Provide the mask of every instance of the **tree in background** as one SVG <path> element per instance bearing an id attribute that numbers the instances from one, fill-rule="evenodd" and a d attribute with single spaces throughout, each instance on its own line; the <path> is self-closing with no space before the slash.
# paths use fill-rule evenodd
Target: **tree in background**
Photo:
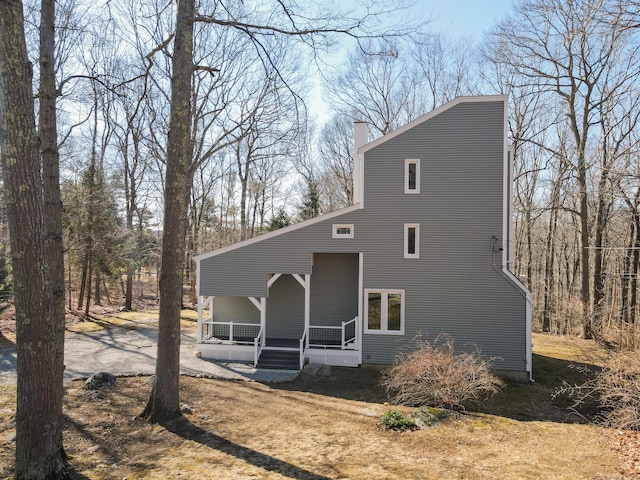
<path id="1" fill-rule="evenodd" d="M 580 253 L 575 264 L 579 269 L 582 335 L 587 339 L 597 335 L 604 317 L 605 283 L 607 266 L 613 266 L 607 244 L 614 226 L 619 195 L 618 186 L 625 158 L 635 148 L 634 133 L 637 124 L 638 106 L 637 80 L 640 74 L 639 43 L 633 27 L 634 23 L 618 0 L 587 0 L 578 2 L 550 1 L 523 2 L 516 6 L 514 15 L 497 26 L 489 38 L 492 61 L 511 74 L 512 85 L 506 93 L 536 95 L 543 99 L 541 105 L 553 112 L 550 126 L 558 132 L 557 136 L 547 135 L 545 141 L 537 132 L 517 141 L 541 146 L 547 150 L 557 172 L 567 171 L 556 178 L 563 188 L 552 194 L 553 211 L 573 212 L 579 228 Z M 567 193 L 561 200 L 557 192 Z"/>
<path id="2" fill-rule="evenodd" d="M 292 224 L 291 219 L 284 209 L 280 208 L 277 212 L 270 220 L 266 230 L 270 231 L 274 231 L 288 226 Z"/>

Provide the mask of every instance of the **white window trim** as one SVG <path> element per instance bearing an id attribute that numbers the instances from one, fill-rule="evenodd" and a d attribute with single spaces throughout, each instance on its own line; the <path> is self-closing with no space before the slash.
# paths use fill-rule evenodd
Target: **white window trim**
<path id="1" fill-rule="evenodd" d="M 420 159 L 405 159 L 404 191 L 405 194 L 420 194 Z M 416 164 L 416 189 L 410 189 L 409 187 L 409 164 Z"/>
<path id="2" fill-rule="evenodd" d="M 405 323 L 405 291 L 397 289 L 364 289 L 364 302 L 363 306 L 364 314 L 364 333 L 367 334 L 400 335 L 404 335 Z M 381 296 L 381 328 L 378 330 L 368 328 L 368 311 L 369 301 L 368 299 L 369 293 L 379 293 Z M 400 294 L 401 298 L 400 330 L 388 330 L 388 294 Z"/>
<path id="3" fill-rule="evenodd" d="M 332 227 L 332 238 L 354 238 L 354 225 L 352 224 L 333 224 Z M 338 230 L 342 228 L 348 228 L 350 232 L 351 233 L 345 234 L 338 233 Z"/>
<path id="4" fill-rule="evenodd" d="M 410 259 L 414 259 L 419 258 L 420 235 L 420 231 L 419 224 L 415 223 L 404 223 L 404 258 Z M 415 228 L 415 253 L 409 253 L 409 228 Z"/>

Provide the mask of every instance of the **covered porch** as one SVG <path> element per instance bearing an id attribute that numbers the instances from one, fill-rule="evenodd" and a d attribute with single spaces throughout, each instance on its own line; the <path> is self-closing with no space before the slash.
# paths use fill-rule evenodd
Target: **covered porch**
<path id="1" fill-rule="evenodd" d="M 306 361 L 339 366 L 358 366 L 361 362 L 361 259 L 361 254 L 314 254 L 312 273 L 307 274 L 287 273 L 275 273 L 268 276 L 266 283 L 267 296 L 259 297 L 199 296 L 198 311 L 198 334 L 196 349 L 203 358 L 249 362 L 260 368 L 276 368 L 301 369 Z"/>

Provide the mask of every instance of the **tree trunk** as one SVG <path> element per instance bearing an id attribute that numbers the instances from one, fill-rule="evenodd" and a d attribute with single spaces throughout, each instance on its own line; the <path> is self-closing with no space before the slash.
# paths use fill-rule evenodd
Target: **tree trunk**
<path id="1" fill-rule="evenodd" d="M 80 310 L 83 308 L 84 302 L 84 296 L 86 288 L 86 284 L 89 261 L 90 257 L 88 251 L 85 247 L 85 253 L 83 259 L 81 277 L 79 292 L 78 303 L 77 309 Z"/>
<path id="2" fill-rule="evenodd" d="M 553 204 L 551 208 L 546 243 L 545 273 L 544 282 L 544 292 L 543 321 L 542 328 L 543 332 L 551 332 L 551 318 L 555 311 L 554 293 L 555 283 L 555 268 L 554 264 L 555 260 L 555 235 L 557 224 L 558 210 L 559 206 L 557 203 L 558 198 L 556 194 L 553 199 Z"/>
<path id="3" fill-rule="evenodd" d="M 160 309 L 156 371 L 150 398 L 142 416 L 153 422 L 163 422 L 180 416 L 179 396 L 180 312 L 182 303 L 183 265 L 185 250 L 186 220 L 188 213 L 188 202 L 190 187 L 190 168 L 192 153 L 192 144 L 190 136 L 191 92 L 192 71 L 194 0 L 181 0 L 178 4 L 172 67 L 170 120 L 168 136 L 164 204 L 163 237 L 160 280 Z"/>
<path id="4" fill-rule="evenodd" d="M 102 277 L 101 272 L 99 268 L 95 268 L 95 274 L 94 297 L 94 305 L 101 306 L 101 297 L 102 293 L 101 291 Z"/>
<path id="5" fill-rule="evenodd" d="M 125 297 L 125 311 L 129 311 L 133 310 L 132 306 L 133 288 L 133 279 L 134 273 L 132 265 L 129 265 L 127 268 L 126 278 Z"/>
<path id="6" fill-rule="evenodd" d="M 32 86 L 32 72 L 26 49 L 22 3 L 16 0 L 0 1 L 0 122 L 0 144 L 11 245 L 16 313 L 17 375 L 16 434 L 16 479 L 64 478 L 66 467 L 62 443 L 62 386 L 63 370 L 59 321 L 49 316 L 55 311 L 52 293 L 58 279 L 56 272 L 54 281 L 48 282 L 47 248 L 55 242 L 45 242 L 51 232 L 45 228 L 43 185 L 36 132 Z M 52 14 L 53 2 L 43 2 L 43 35 L 53 37 Z M 46 63 L 51 60 L 50 52 L 45 49 Z"/>
<path id="7" fill-rule="evenodd" d="M 622 323 L 629 323 L 630 314 L 629 303 L 630 291 L 629 291 L 631 275 L 631 267 L 633 252 L 633 247 L 635 243 L 635 221 L 633 220 L 630 222 L 628 246 L 623 259 L 623 267 L 621 275 L 621 301 L 620 316 Z M 632 214 L 632 218 L 636 215 Z"/>
<path id="8" fill-rule="evenodd" d="M 630 314 L 629 319 L 629 323 L 634 324 L 636 320 L 637 312 L 637 299 L 638 279 L 638 275 L 640 271 L 640 215 L 636 214 L 634 217 L 636 237 L 633 253 L 631 282 L 630 291 L 629 310 Z"/>
<path id="9" fill-rule="evenodd" d="M 67 460 L 62 448 L 62 424 L 61 420 L 63 396 L 64 351 L 65 315 L 65 280 L 62 217 L 62 203 L 60 185 L 60 176 L 56 106 L 57 92 L 55 78 L 55 0 L 41 0 L 40 50 L 39 109 L 39 123 L 40 153 L 42 165 L 46 259 L 48 264 L 47 275 L 48 288 L 50 295 L 47 316 L 50 327 L 48 333 L 52 350 L 51 367 L 58 391 L 48 400 L 49 406 L 60 418 L 54 441 L 60 448 L 62 460 Z"/>
<path id="10" fill-rule="evenodd" d="M 90 313 L 91 292 L 92 284 L 92 259 L 89 255 L 88 262 L 87 280 L 86 293 L 86 299 L 84 315 L 88 318 Z"/>

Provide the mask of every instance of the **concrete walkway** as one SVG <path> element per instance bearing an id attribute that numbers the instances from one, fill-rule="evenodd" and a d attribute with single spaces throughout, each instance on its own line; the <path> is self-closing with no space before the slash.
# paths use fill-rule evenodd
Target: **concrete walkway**
<path id="1" fill-rule="evenodd" d="M 155 367 L 157 329 L 153 327 L 142 327 L 130 328 L 124 327 L 113 327 L 85 333 L 68 332 L 65 336 L 65 380 L 80 377 L 86 377 L 99 372 L 106 372 L 121 376 L 128 375 L 153 375 Z M 195 357 L 195 337 L 193 332 L 182 333 L 180 354 L 181 374 L 214 378 L 266 382 L 282 382 L 291 381 L 296 378 L 298 372 L 271 370 L 259 370 L 248 364 L 235 362 L 216 362 Z M 0 350 L 0 384 L 16 384 L 16 350 L 14 345 Z"/>

